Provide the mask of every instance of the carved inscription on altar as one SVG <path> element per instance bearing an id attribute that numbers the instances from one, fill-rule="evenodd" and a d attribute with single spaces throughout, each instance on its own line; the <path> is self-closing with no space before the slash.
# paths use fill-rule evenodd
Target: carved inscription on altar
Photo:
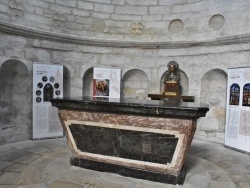
<path id="1" fill-rule="evenodd" d="M 171 163 L 173 156 L 178 140 L 174 135 L 171 135 L 155 133 L 117 129 L 103 127 L 83 125 L 77 124 L 71 124 L 69 127 L 72 135 L 77 147 L 80 151 L 85 152 L 97 154 L 117 157 L 136 160 L 145 161 L 163 164 Z"/>

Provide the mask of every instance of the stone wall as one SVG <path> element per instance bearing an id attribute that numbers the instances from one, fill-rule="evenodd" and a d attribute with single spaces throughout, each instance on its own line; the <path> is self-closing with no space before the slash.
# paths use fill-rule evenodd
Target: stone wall
<path id="1" fill-rule="evenodd" d="M 31 138 L 32 101 L 31 97 L 32 83 L 32 68 L 33 62 L 60 64 L 64 65 L 65 96 L 71 96 L 92 95 L 91 81 L 94 66 L 113 67 L 118 67 L 122 69 L 122 97 L 129 97 L 141 99 L 145 99 L 149 93 L 160 93 L 162 89 L 162 79 L 166 73 L 168 61 L 177 61 L 180 67 L 183 91 L 185 95 L 195 96 L 195 101 L 209 104 L 210 110 L 206 117 L 198 120 L 198 129 L 195 136 L 200 139 L 224 143 L 226 96 L 227 68 L 249 66 L 250 49 L 249 16 L 248 10 L 250 2 L 241 0 L 237 1 L 219 0 L 139 0 L 135 1 L 129 0 L 93 0 L 89 1 L 73 0 L 1 0 L 0 5 L 0 84 L 1 88 L 0 95 L 0 144 Z M 10 71 L 10 67 L 16 68 Z"/>
<path id="2" fill-rule="evenodd" d="M 250 5 L 248 1 L 240 0 L 236 1 L 232 0 L 135 0 L 77 0 L 2 0 L 0 3 L 1 8 L 0 13 L 1 20 L 15 24 L 47 31 L 51 31 L 59 33 L 79 35 L 80 36 L 101 38 L 144 41 L 162 41 L 195 40 L 212 39 L 223 36 L 224 37 L 245 34 L 250 28 L 250 24 L 248 21 L 250 17 L 248 11 Z"/>

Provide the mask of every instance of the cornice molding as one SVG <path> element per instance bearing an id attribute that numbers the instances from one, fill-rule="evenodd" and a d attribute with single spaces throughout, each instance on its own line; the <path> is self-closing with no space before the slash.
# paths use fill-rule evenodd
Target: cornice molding
<path id="1" fill-rule="evenodd" d="M 41 30 L 35 29 L 13 24 L 0 20 L 0 31 L 5 33 L 22 36 L 31 38 L 47 40 L 53 40 L 51 41 L 70 43 L 91 46 L 108 47 L 127 48 L 131 48 L 154 49 L 168 49 L 183 48 L 187 48 L 195 46 L 216 46 L 236 44 L 245 43 L 250 43 L 250 34 L 233 36 L 227 37 L 215 38 L 214 40 L 198 41 L 175 41 L 157 42 L 135 41 L 108 40 L 95 38 L 90 38 L 73 35 L 70 35 Z"/>

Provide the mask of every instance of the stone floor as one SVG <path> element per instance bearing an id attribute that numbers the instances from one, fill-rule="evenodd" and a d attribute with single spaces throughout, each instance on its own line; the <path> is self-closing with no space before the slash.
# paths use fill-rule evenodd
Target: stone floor
<path id="1" fill-rule="evenodd" d="M 29 140 L 0 146 L 0 188 L 62 188 L 157 188 L 171 188 L 175 187 L 192 188 L 232 188 L 236 187 L 245 188 L 250 188 L 250 156 L 245 154 L 228 149 L 219 144 L 194 140 L 190 149 L 186 164 L 187 164 L 187 173 L 185 181 L 183 185 L 172 185 L 125 177 L 110 173 L 104 173 L 70 166 L 69 161 L 71 154 L 65 138 L 58 138 L 56 139 L 41 140 L 33 141 Z"/>

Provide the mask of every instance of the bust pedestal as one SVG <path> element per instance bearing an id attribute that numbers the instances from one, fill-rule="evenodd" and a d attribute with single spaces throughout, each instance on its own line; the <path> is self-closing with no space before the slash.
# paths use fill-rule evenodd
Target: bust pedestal
<path id="1" fill-rule="evenodd" d="M 180 84 L 179 82 L 165 81 L 164 84 L 165 84 L 164 89 L 163 95 L 175 96 L 179 96 L 180 94 Z"/>
<path id="2" fill-rule="evenodd" d="M 180 84 L 179 82 L 169 81 L 165 81 L 164 84 L 164 92 L 161 94 L 148 94 L 148 98 L 149 97 L 153 100 L 168 99 L 168 103 L 171 102 L 194 102 L 195 98 L 194 96 L 181 96 L 180 93 Z"/>

